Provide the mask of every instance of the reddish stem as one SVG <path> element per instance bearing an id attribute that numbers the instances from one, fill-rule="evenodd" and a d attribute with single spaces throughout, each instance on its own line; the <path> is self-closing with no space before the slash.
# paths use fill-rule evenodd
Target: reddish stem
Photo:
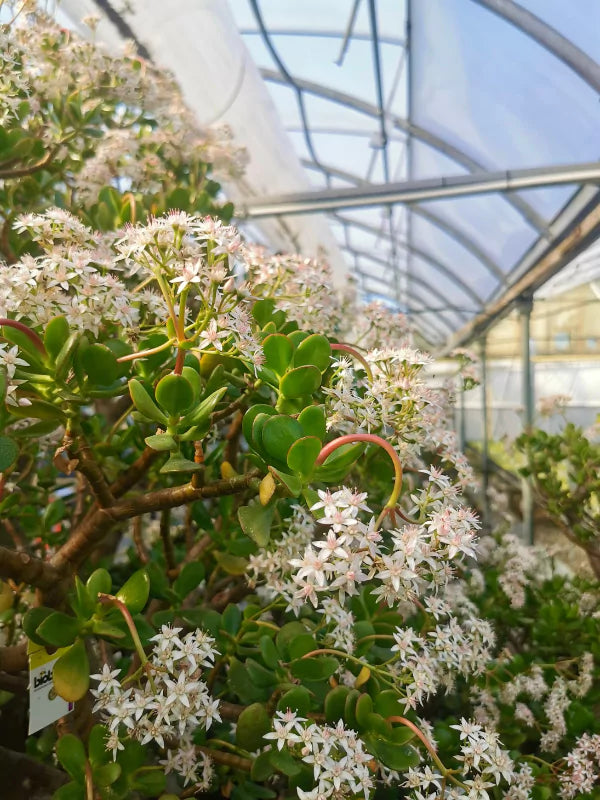
<path id="1" fill-rule="evenodd" d="M 330 345 L 332 351 L 342 351 L 348 353 L 361 363 L 371 384 L 373 381 L 373 376 L 371 368 L 366 359 L 355 349 L 349 345 L 342 343 L 335 343 Z"/>
<path id="2" fill-rule="evenodd" d="M 4 318 L 0 318 L 0 326 L 12 327 L 25 334 L 45 358 L 47 356 L 47 352 L 41 338 L 30 328 L 24 324 L 15 320 Z"/>
<path id="3" fill-rule="evenodd" d="M 316 465 L 322 465 L 327 458 L 337 449 L 343 445 L 361 442 L 376 444 L 386 451 L 392 460 L 394 465 L 395 475 L 394 487 L 391 495 L 376 522 L 375 528 L 378 529 L 385 516 L 394 512 L 397 502 L 401 492 L 403 472 L 402 465 L 397 453 L 391 444 L 378 435 L 362 433 L 356 433 L 338 437 L 324 446 L 321 450 L 316 460 Z"/>

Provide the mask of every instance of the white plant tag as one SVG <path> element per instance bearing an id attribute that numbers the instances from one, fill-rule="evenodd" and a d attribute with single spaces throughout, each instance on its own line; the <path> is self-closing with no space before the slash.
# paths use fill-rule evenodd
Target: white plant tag
<path id="1" fill-rule="evenodd" d="M 52 675 L 53 666 L 58 659 L 68 648 L 60 649 L 49 655 L 45 648 L 30 641 L 28 646 L 29 664 L 29 695 L 30 699 L 29 722 L 29 734 L 34 733 L 69 713 L 73 710 L 75 704 L 66 701 L 56 694 Z"/>

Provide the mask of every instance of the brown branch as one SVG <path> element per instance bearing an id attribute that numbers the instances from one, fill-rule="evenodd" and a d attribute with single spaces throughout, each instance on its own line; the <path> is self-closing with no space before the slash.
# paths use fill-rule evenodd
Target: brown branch
<path id="1" fill-rule="evenodd" d="M 3 672 L 0 672 L 0 689 L 15 694 L 26 694 L 28 690 L 28 679 L 23 676 L 14 675 Z"/>
<path id="2" fill-rule="evenodd" d="M 51 793 L 55 791 L 69 780 L 68 775 L 54 767 L 45 764 L 29 755 L 0 746 L 0 773 L 5 779 L 10 780 L 10 787 L 6 787 L 9 791 L 16 790 L 15 796 L 19 796 L 19 788 L 23 789 L 22 797 L 50 797 Z M 39 794 L 40 791 L 48 793 L 43 795 Z"/>
<path id="3" fill-rule="evenodd" d="M 147 564 L 149 560 L 149 556 L 144 545 L 142 535 L 142 528 L 143 518 L 139 516 L 133 519 L 133 539 L 138 557 L 142 564 Z"/>
<path id="4" fill-rule="evenodd" d="M 61 574 L 76 568 L 117 522 L 144 514 L 185 505 L 196 500 L 235 494 L 242 491 L 257 482 L 258 470 L 253 470 L 243 475 L 225 480 L 220 480 L 204 486 L 196 488 L 189 484 L 161 489 L 151 493 L 124 499 L 110 508 L 99 508 L 85 518 L 68 540 L 53 557 L 50 562 Z"/>
<path id="5" fill-rule="evenodd" d="M 247 399 L 247 395 L 243 394 L 223 410 L 215 412 L 211 415 L 211 423 L 213 424 L 221 420 L 226 418 L 243 406 Z"/>
<path id="6" fill-rule="evenodd" d="M 147 447 L 133 464 L 109 486 L 114 498 L 120 498 L 131 488 L 136 484 L 139 479 L 143 476 L 154 462 L 160 456 L 160 452 Z"/>
<path id="7" fill-rule="evenodd" d="M 27 669 L 28 664 L 27 653 L 27 642 L 16 645 L 12 645 L 0 647 L 0 670 L 11 673 L 19 672 Z"/>
<path id="8" fill-rule="evenodd" d="M 196 750 L 209 756 L 214 762 L 235 768 L 250 772 L 252 765 L 252 761 L 249 759 L 225 752 L 198 745 Z"/>
<path id="9" fill-rule="evenodd" d="M 47 589 L 54 586 L 62 580 L 63 574 L 48 562 L 34 557 L 23 551 L 18 552 L 0 545 L 0 578 L 8 578 L 18 583 L 23 582 L 41 589 Z"/>
<path id="10" fill-rule="evenodd" d="M 39 161 L 29 166 L 15 169 L 0 169 L 0 179 L 7 179 L 5 180 L 29 176 L 42 169 L 50 163 L 56 154 L 58 148 L 53 148 Z"/>
<path id="11" fill-rule="evenodd" d="M 100 466 L 97 462 L 89 446 L 82 437 L 79 437 L 74 447 L 69 449 L 70 455 L 78 460 L 76 469 L 85 476 L 92 492 L 99 506 L 105 508 L 113 505 L 115 498 Z"/>

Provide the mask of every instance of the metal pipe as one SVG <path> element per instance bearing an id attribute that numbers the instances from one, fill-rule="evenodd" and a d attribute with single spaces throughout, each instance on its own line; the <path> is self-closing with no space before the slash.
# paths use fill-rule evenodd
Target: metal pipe
<path id="1" fill-rule="evenodd" d="M 522 297 L 518 304 L 521 328 L 522 389 L 523 421 L 524 430 L 527 434 L 532 430 L 534 417 L 534 402 L 533 371 L 530 340 L 531 336 L 530 325 L 533 303 L 531 295 Z M 522 480 L 522 505 L 523 527 L 523 540 L 529 544 L 533 544 L 534 538 L 533 500 L 531 480 L 525 476 Z"/>
<path id="2" fill-rule="evenodd" d="M 393 114 L 387 114 L 387 119 L 392 126 L 411 135 L 416 139 L 439 151 L 471 173 L 485 172 L 486 167 L 449 141 L 413 122 L 409 124 L 407 120 Z M 294 86 L 303 91 L 352 109 L 376 119 L 378 113 L 377 106 L 344 92 L 304 79 L 294 78 Z M 547 235 L 547 224 L 545 219 L 528 203 L 522 197 L 509 195 L 502 198 L 509 204 L 513 206 L 532 228 L 542 235 Z M 275 70 L 263 67 L 258 71 L 266 81 L 287 85 L 288 81 L 284 74 Z"/>
<path id="3" fill-rule="evenodd" d="M 400 203 L 408 203 L 500 192 L 508 192 L 534 188 L 600 181 L 600 161 L 582 164 L 520 169 L 432 179 L 297 193 L 256 200 L 241 207 L 238 216 L 253 219 L 270 216 L 303 214 L 312 212 Z"/>
<path id="4" fill-rule="evenodd" d="M 473 0 L 488 9 L 526 34 L 564 63 L 597 92 L 600 92 L 600 66 L 595 60 L 552 27 L 532 13 L 512 0 Z"/>
<path id="5" fill-rule="evenodd" d="M 489 425 L 488 402 L 487 359 L 487 342 L 484 336 L 480 342 L 481 378 L 482 425 L 482 440 L 481 461 L 482 483 L 482 516 L 484 525 L 489 526 L 490 522 L 489 518 L 490 514 L 488 494 L 489 482 Z"/>

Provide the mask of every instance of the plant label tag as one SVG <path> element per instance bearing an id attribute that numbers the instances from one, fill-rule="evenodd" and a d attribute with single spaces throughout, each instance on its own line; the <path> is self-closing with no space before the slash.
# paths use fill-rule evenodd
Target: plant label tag
<path id="1" fill-rule="evenodd" d="M 45 648 L 30 641 L 28 646 L 29 664 L 29 695 L 30 699 L 29 722 L 29 735 L 36 732 L 59 719 L 72 711 L 74 707 L 74 703 L 66 701 L 55 693 L 53 678 L 53 668 L 55 663 L 67 648 L 60 649 L 49 655 Z"/>

